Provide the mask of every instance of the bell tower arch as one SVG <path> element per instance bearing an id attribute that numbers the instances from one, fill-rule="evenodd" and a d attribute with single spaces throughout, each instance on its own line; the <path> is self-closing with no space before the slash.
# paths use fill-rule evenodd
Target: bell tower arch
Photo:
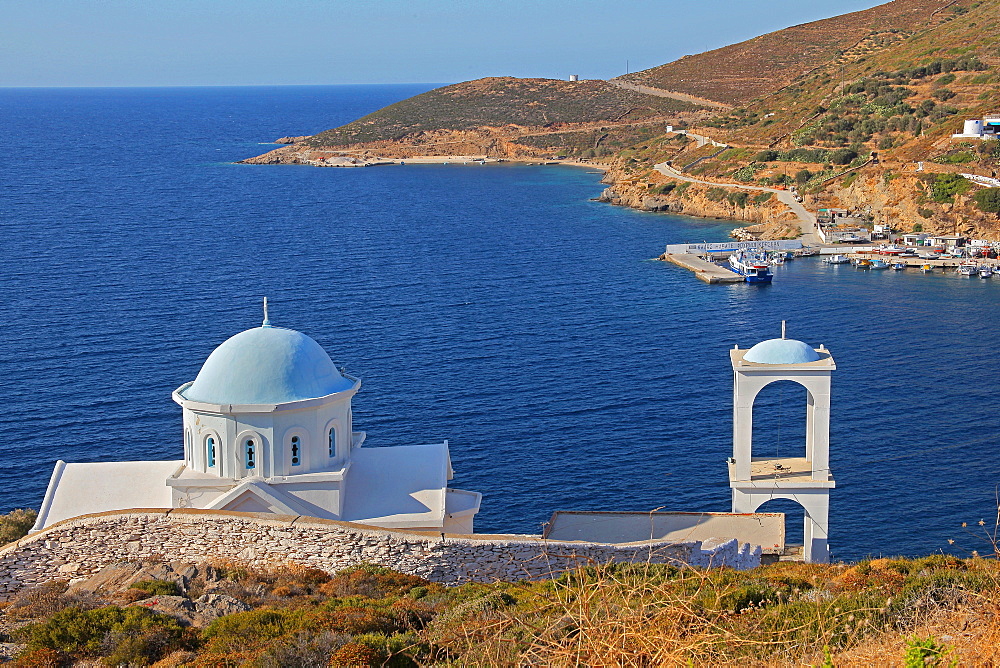
<path id="1" fill-rule="evenodd" d="M 782 338 L 763 341 L 748 349 L 733 348 L 730 352 L 734 378 L 733 456 L 729 461 L 729 475 L 732 492 L 732 509 L 734 513 L 752 513 L 770 499 L 788 499 L 801 505 L 805 510 L 803 533 L 804 560 L 808 562 L 825 563 L 829 561 L 828 531 L 829 527 L 829 491 L 836 486 L 830 469 L 829 449 L 830 402 L 832 373 L 836 368 L 832 354 L 821 344 L 817 349 L 801 341 L 786 338 L 782 322 Z M 781 458 L 754 451 L 753 434 L 754 399 L 765 386 L 778 381 L 791 381 L 806 388 L 806 416 L 805 457 Z"/>

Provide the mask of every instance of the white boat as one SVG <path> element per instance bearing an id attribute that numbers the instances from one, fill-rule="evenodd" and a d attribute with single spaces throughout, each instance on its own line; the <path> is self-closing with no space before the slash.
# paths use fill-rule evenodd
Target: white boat
<path id="1" fill-rule="evenodd" d="M 986 265 L 979 267 L 979 270 L 978 270 L 980 278 L 986 279 L 991 277 L 993 273 L 993 269 Z"/>
<path id="2" fill-rule="evenodd" d="M 894 255 L 899 255 L 905 252 L 906 248 L 904 247 L 893 244 L 894 245 L 883 245 L 878 248 L 878 252 L 881 254 Z"/>
<path id="3" fill-rule="evenodd" d="M 966 276 L 974 276 L 978 273 L 979 267 L 975 262 L 962 262 L 958 267 L 957 272 L 959 275 Z"/>
<path id="4" fill-rule="evenodd" d="M 872 259 L 870 268 L 874 270 L 881 270 L 890 268 L 890 264 L 882 259 Z"/>
<path id="5" fill-rule="evenodd" d="M 840 254 L 836 254 L 824 259 L 825 263 L 833 265 L 837 265 L 846 264 L 850 263 L 850 258 L 846 255 Z"/>
<path id="6" fill-rule="evenodd" d="M 895 262 L 892 266 L 892 270 L 899 271 L 904 270 L 907 268 L 907 264 L 903 262 Z"/>
<path id="7" fill-rule="evenodd" d="M 769 265 L 766 254 L 750 251 L 740 251 L 729 256 L 729 265 L 732 270 L 743 277 L 746 282 L 753 283 L 770 283 L 773 277 L 769 269 Z"/>
<path id="8" fill-rule="evenodd" d="M 992 270 L 995 275 L 1000 275 L 1000 265 L 995 265 Z"/>

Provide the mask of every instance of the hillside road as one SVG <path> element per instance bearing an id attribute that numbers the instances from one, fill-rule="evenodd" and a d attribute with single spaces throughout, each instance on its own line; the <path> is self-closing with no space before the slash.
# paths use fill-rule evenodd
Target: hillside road
<path id="1" fill-rule="evenodd" d="M 790 191 L 760 186 L 755 186 L 736 183 L 722 183 L 697 179 L 684 174 L 665 163 L 659 163 L 653 167 L 662 174 L 671 178 L 696 183 L 727 188 L 735 188 L 744 190 L 774 193 L 780 201 L 790 208 L 797 215 L 802 236 L 800 240 L 805 244 L 816 245 L 822 245 L 822 242 L 816 233 L 816 219 L 795 197 Z"/>

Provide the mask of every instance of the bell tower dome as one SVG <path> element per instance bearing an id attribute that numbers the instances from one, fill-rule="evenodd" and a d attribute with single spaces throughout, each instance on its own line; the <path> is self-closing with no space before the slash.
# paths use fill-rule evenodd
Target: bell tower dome
<path id="1" fill-rule="evenodd" d="M 781 338 L 763 341 L 748 349 L 733 348 L 730 352 L 734 380 L 733 456 L 729 461 L 729 475 L 732 492 L 732 512 L 737 513 L 752 513 L 770 499 L 786 499 L 796 502 L 805 509 L 803 551 L 806 562 L 826 563 L 830 559 L 828 541 L 829 491 L 835 487 L 829 464 L 830 397 L 832 373 L 836 368 L 832 354 L 821 344 L 817 349 L 801 341 L 786 338 L 783 321 Z M 755 398 L 764 387 L 777 381 L 793 381 L 806 389 L 806 428 L 804 457 L 788 458 L 753 456 L 753 419 Z"/>

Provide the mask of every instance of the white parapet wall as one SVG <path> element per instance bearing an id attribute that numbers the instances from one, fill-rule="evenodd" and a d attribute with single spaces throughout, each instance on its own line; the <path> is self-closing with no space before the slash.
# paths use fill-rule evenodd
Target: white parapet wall
<path id="1" fill-rule="evenodd" d="M 734 540 L 692 541 L 653 540 L 620 544 L 549 540 L 529 535 L 458 535 L 390 530 L 339 521 L 255 513 L 186 509 L 137 509 L 87 515 L 63 521 L 0 549 L 0 600 L 12 597 L 20 589 L 57 578 L 70 579 L 86 577 L 111 564 L 125 560 L 159 559 L 173 561 L 243 560 L 258 566 L 294 562 L 333 572 L 365 561 L 446 584 L 544 578 L 584 565 L 617 562 L 661 563 L 699 567 L 753 568 L 760 564 L 761 548 Z"/>

